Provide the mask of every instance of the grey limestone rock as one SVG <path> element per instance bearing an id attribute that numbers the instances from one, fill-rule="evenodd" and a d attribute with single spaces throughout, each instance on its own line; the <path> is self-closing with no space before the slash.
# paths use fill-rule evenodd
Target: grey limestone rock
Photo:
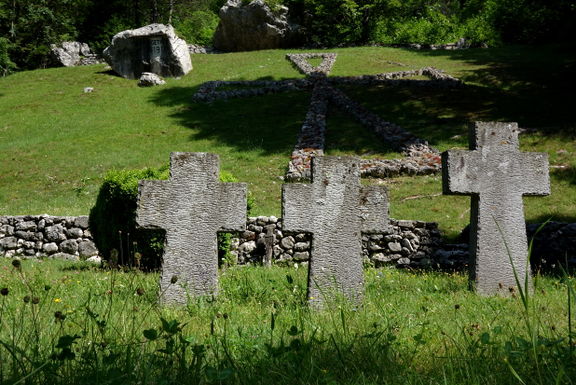
<path id="1" fill-rule="evenodd" d="M 79 228 L 70 228 L 65 231 L 65 233 L 68 238 L 81 238 L 83 235 L 83 230 Z"/>
<path id="2" fill-rule="evenodd" d="M 96 246 L 93 241 L 89 240 L 85 240 L 78 243 L 78 251 L 81 258 L 90 257 L 94 256 L 98 254 L 98 250 Z"/>
<path id="3" fill-rule="evenodd" d="M 56 64 L 60 66 L 71 67 L 76 66 L 81 64 L 82 58 L 88 56 L 93 55 L 89 47 L 86 43 L 82 43 L 73 41 L 68 41 L 58 44 L 51 44 L 51 55 L 53 60 Z"/>
<path id="4" fill-rule="evenodd" d="M 185 304 L 188 296 L 216 295 L 218 287 L 218 261 L 217 232 L 222 231 L 244 231 L 246 224 L 246 205 L 247 185 L 240 183 L 219 183 L 219 159 L 217 155 L 206 153 L 186 153 L 176 152 L 171 154 L 170 170 L 172 175 L 168 181 L 140 181 L 137 214 L 137 224 L 142 228 L 166 230 L 166 240 L 160 284 L 161 301 L 165 303 Z"/>
<path id="5" fill-rule="evenodd" d="M 84 230 L 88 229 L 89 227 L 89 217 L 87 216 L 80 216 L 74 219 L 74 226 L 78 227 Z"/>
<path id="6" fill-rule="evenodd" d="M 470 126 L 470 151 L 453 150 L 442 153 L 443 192 L 447 194 L 472 196 L 470 234 L 471 282 L 477 292 L 484 295 L 509 294 L 509 288 L 516 287 L 514 268 L 522 283 L 525 277 L 530 277 L 530 270 L 527 266 L 527 242 L 522 195 L 548 195 L 550 191 L 548 157 L 546 153 L 524 153 L 519 151 L 518 128 L 517 123 L 477 122 Z"/>
<path id="7" fill-rule="evenodd" d="M 388 248 L 393 252 L 400 252 L 402 249 L 402 247 L 400 243 L 398 242 L 389 242 L 388 244 Z"/>
<path id="8" fill-rule="evenodd" d="M 254 0 L 247 4 L 243 4 L 242 0 L 229 0 L 219 11 L 220 21 L 214 35 L 214 47 L 219 50 L 226 51 L 245 51 L 280 48 L 285 48 L 297 44 L 300 37 L 300 26 L 289 23 L 287 18 L 288 8 L 281 6 L 273 11 L 263 0 Z"/>
<path id="9" fill-rule="evenodd" d="M 310 247 L 310 243 L 308 242 L 299 242 L 294 245 L 294 250 L 297 251 L 304 251 L 309 249 Z"/>
<path id="10" fill-rule="evenodd" d="M 114 71 L 123 77 L 130 79 L 138 79 L 145 72 L 151 72 L 164 77 L 177 77 L 185 75 L 192 69 L 192 65 L 188 48 L 185 41 L 177 37 L 172 26 L 160 24 L 152 24 L 133 30 L 126 30 L 115 35 L 112 40 L 111 45 L 104 50 L 104 58 Z"/>
<path id="11" fill-rule="evenodd" d="M 78 242 L 74 239 L 70 239 L 72 240 L 67 240 L 60 243 L 59 248 L 62 252 L 69 254 L 76 254 L 78 251 Z"/>
<path id="12" fill-rule="evenodd" d="M 338 291 L 354 303 L 360 303 L 364 289 L 361 232 L 375 232 L 388 226 L 388 209 L 386 189 L 373 186 L 365 187 L 360 186 L 360 164 L 358 158 L 335 157 L 319 157 L 312 160 L 312 184 L 293 183 L 283 185 L 282 204 L 284 231 L 311 232 L 313 236 L 309 269 L 308 296 L 311 306 L 320 307 Z"/>
<path id="13" fill-rule="evenodd" d="M 7 249 L 16 249 L 18 246 L 18 240 L 16 237 L 10 236 L 11 237 L 7 237 L 0 240 L 0 247 L 1 247 L 6 250 Z"/>
<path id="14" fill-rule="evenodd" d="M 48 254 L 48 255 L 56 253 L 59 249 L 57 244 L 53 242 L 49 242 L 51 243 L 45 243 L 42 248 L 44 252 Z"/>
<path id="15" fill-rule="evenodd" d="M 292 259 L 297 262 L 299 262 L 308 261 L 310 256 L 309 252 L 303 251 L 301 252 L 296 252 L 292 255 Z"/>
<path id="16" fill-rule="evenodd" d="M 86 259 L 86 262 L 92 263 L 93 264 L 99 266 L 102 264 L 102 259 L 100 256 L 96 255 L 94 256 L 92 256 Z"/>
<path id="17" fill-rule="evenodd" d="M 49 226 L 44 229 L 44 235 L 47 240 L 50 241 L 56 242 L 66 240 L 66 238 L 64 232 L 65 228 L 61 225 L 60 224 L 56 224 L 56 225 Z"/>
<path id="18" fill-rule="evenodd" d="M 252 240 L 251 241 L 245 242 L 240 245 L 238 249 L 239 252 L 246 254 L 248 254 L 254 251 L 257 247 L 256 242 Z"/>
<path id="19" fill-rule="evenodd" d="M 76 255 L 63 252 L 57 252 L 59 253 L 52 254 L 50 257 L 50 258 L 62 260 L 77 261 L 79 260 L 79 257 Z"/>
<path id="20" fill-rule="evenodd" d="M 15 227 L 15 230 L 18 231 L 36 231 L 37 227 L 37 226 L 36 222 L 32 221 L 25 221 L 21 222 L 18 222 Z"/>
<path id="21" fill-rule="evenodd" d="M 155 86 L 162 85 L 166 83 L 159 75 L 149 72 L 143 72 L 139 80 L 138 85 L 138 86 L 143 87 L 150 87 Z"/>

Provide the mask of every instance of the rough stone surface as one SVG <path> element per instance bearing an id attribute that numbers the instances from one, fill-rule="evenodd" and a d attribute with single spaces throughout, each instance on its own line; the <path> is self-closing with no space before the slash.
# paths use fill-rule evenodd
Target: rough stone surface
<path id="1" fill-rule="evenodd" d="M 162 85 L 166 83 L 160 76 L 150 72 L 143 72 L 139 80 L 138 85 L 141 87 L 150 87 L 160 85 Z"/>
<path id="2" fill-rule="evenodd" d="M 63 42 L 59 44 L 51 44 L 51 54 L 52 60 L 55 65 L 68 67 L 97 64 L 101 62 L 97 55 L 94 54 L 86 43 L 76 42 L 73 41 Z"/>
<path id="3" fill-rule="evenodd" d="M 187 45 L 185 41 L 177 37 L 173 27 L 160 24 L 152 24 L 138 29 L 123 31 L 114 36 L 110 46 L 105 49 L 103 54 L 105 59 L 115 72 L 121 76 L 130 79 L 138 79 L 145 72 L 151 72 L 164 77 L 176 77 L 185 75 L 192 69 L 192 65 Z"/>
<path id="4" fill-rule="evenodd" d="M 514 268 L 522 283 L 525 276 L 530 276 L 530 270 L 527 266 L 527 240 L 522 199 L 522 195 L 546 195 L 550 193 L 548 157 L 546 153 L 519 153 L 518 128 L 517 123 L 476 122 L 470 129 L 470 151 L 453 150 L 442 153 L 443 190 L 444 194 L 465 195 L 472 195 L 470 235 L 471 281 L 476 291 L 483 295 L 506 294 L 516 287 Z"/>
<path id="5" fill-rule="evenodd" d="M 241 231 L 245 229 L 246 219 L 246 203 L 247 185 L 239 183 L 219 183 L 219 159 L 217 155 L 205 153 L 180 153 L 176 152 L 171 154 L 171 175 L 169 181 L 141 181 L 139 185 L 139 194 L 137 214 L 137 223 L 141 228 L 162 229 L 166 230 L 166 239 L 160 284 L 161 300 L 166 303 L 185 303 L 188 295 L 196 296 L 216 294 L 218 286 L 217 281 L 218 260 L 217 231 Z M 178 283 L 170 283 L 177 276 Z"/>
<path id="6" fill-rule="evenodd" d="M 97 256 L 98 254 L 98 250 L 96 246 L 93 241 L 87 240 L 78 243 L 78 250 L 80 257 L 84 258 L 88 257 Z"/>
<path id="7" fill-rule="evenodd" d="M 214 46 L 217 50 L 226 51 L 246 51 L 267 49 L 284 48 L 297 44 L 299 37 L 299 27 L 288 22 L 287 16 L 288 8 L 281 6 L 273 12 L 264 0 L 254 0 L 244 6 L 242 0 L 229 0 L 219 11 L 220 21 L 214 35 Z"/>
<path id="8" fill-rule="evenodd" d="M 73 246 L 88 242 L 93 244 L 93 240 L 88 228 L 88 216 L 74 217 L 59 217 L 46 215 L 26 216 L 0 216 L 0 256 L 11 257 L 25 256 L 30 257 L 44 257 L 60 252 L 78 255 L 78 249 Z M 98 250 L 93 250 L 92 255 L 98 254 Z"/>
<path id="9" fill-rule="evenodd" d="M 374 232 L 388 228 L 388 207 L 386 190 L 375 186 L 361 187 L 359 159 L 339 157 L 322 157 L 313 159 L 312 172 L 312 184 L 287 184 L 283 186 L 282 202 L 283 218 L 283 230 L 288 231 L 305 231 L 313 234 L 308 287 L 308 298 L 311 305 L 320 307 L 336 293 L 340 293 L 353 302 L 359 303 L 363 295 L 363 275 L 361 231 Z"/>

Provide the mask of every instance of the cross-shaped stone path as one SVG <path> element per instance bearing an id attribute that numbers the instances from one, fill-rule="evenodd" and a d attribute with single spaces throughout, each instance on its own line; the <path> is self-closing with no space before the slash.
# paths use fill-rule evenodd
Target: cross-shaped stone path
<path id="1" fill-rule="evenodd" d="M 515 291 L 517 276 L 523 289 L 529 289 L 525 284 L 526 277 L 530 283 L 530 268 L 527 262 L 527 241 L 522 195 L 549 195 L 550 191 L 548 157 L 546 153 L 519 152 L 518 129 L 517 123 L 477 122 L 470 129 L 470 151 L 452 150 L 442 154 L 443 189 L 445 194 L 462 195 L 471 195 L 470 256 L 470 282 L 477 292 L 484 295 L 507 294 Z"/>
<path id="2" fill-rule="evenodd" d="M 438 172 L 440 168 L 440 157 L 437 151 L 428 145 L 425 141 L 396 125 L 386 121 L 362 107 L 334 86 L 343 84 L 364 85 L 380 85 L 384 84 L 398 86 L 403 85 L 433 87 L 457 87 L 463 85 L 459 80 L 431 67 L 413 70 L 352 77 L 327 77 L 336 59 L 336 53 L 308 53 L 306 54 L 288 54 L 287 59 L 291 61 L 299 71 L 306 75 L 306 79 L 294 79 L 279 81 L 214 81 L 203 84 L 194 96 L 195 101 L 208 102 L 220 99 L 262 95 L 297 90 L 312 90 L 311 102 L 296 145 L 292 153 L 285 179 L 290 180 L 310 179 L 311 158 L 324 155 L 327 111 L 330 103 L 349 113 L 362 124 L 370 128 L 383 140 L 407 156 L 403 159 L 381 160 L 361 160 L 361 175 L 381 177 L 405 174 L 426 174 Z M 321 64 L 315 67 L 309 64 L 308 59 L 321 58 Z M 251 87 L 231 90 L 218 90 L 222 86 Z M 429 80 L 406 79 L 415 76 L 427 76 Z"/>

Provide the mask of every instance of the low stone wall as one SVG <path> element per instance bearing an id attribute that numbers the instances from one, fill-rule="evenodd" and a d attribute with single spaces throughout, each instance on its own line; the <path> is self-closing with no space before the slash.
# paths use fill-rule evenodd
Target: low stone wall
<path id="1" fill-rule="evenodd" d="M 72 260 L 85 259 L 98 255 L 98 251 L 94 243 L 89 228 L 88 216 L 72 217 L 61 217 L 45 215 L 37 216 L 0 216 L 0 256 L 9 257 L 19 256 L 24 257 L 48 257 Z"/>
<path id="2" fill-rule="evenodd" d="M 388 231 L 376 234 L 363 234 L 362 239 L 363 255 L 366 263 L 376 266 L 391 265 L 414 268 L 427 267 L 462 270 L 468 263 L 467 228 L 461 234 L 461 244 L 447 244 L 443 242 L 437 223 L 419 221 L 391 219 Z M 98 252 L 89 229 L 87 216 L 65 217 L 40 215 L 38 216 L 0 216 L 0 257 L 21 257 L 25 258 L 46 257 L 72 260 L 87 259 L 98 256 Z M 281 264 L 306 263 L 310 259 L 311 235 L 307 233 L 289 233 L 283 231 L 281 219 L 272 216 L 248 217 L 246 230 L 237 237 L 232 238 L 231 254 L 241 264 L 260 263 L 266 254 L 267 248 L 271 246 L 273 260 Z M 532 258 L 535 265 L 545 269 L 550 269 L 560 264 L 564 265 L 576 266 L 576 223 L 549 222 L 541 229 L 539 224 L 527 224 L 528 239 L 534 238 Z"/>
<path id="3" fill-rule="evenodd" d="M 441 234 L 436 223 L 430 222 L 399 220 L 392 219 L 388 230 L 384 233 L 372 234 L 366 234 L 362 236 L 363 252 L 366 262 L 379 266 L 386 264 L 395 264 L 401 266 L 426 266 L 432 264 L 431 256 L 442 244 Z M 260 262 L 265 254 L 267 247 L 273 247 L 273 259 L 281 263 L 295 263 L 308 262 L 310 255 L 311 235 L 306 233 L 293 233 L 283 232 L 281 220 L 275 217 L 248 217 L 247 229 L 241 236 L 232 240 L 232 254 L 240 264 Z M 266 239 L 268 233 L 269 240 Z M 273 234 L 273 239 L 269 239 Z"/>

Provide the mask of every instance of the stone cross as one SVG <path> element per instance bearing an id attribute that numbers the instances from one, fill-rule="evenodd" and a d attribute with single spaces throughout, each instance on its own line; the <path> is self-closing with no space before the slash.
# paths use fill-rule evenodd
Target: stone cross
<path id="1" fill-rule="evenodd" d="M 389 221 L 386 188 L 379 186 L 360 187 L 360 159 L 353 157 L 340 157 L 326 156 L 312 159 L 312 184 L 301 183 L 285 184 L 283 188 L 283 231 L 308 232 L 313 233 L 308 283 L 308 299 L 311 306 L 320 307 L 335 296 L 341 295 L 357 305 L 363 297 L 363 261 L 361 243 L 361 232 L 379 232 L 387 230 Z"/>
<path id="2" fill-rule="evenodd" d="M 246 219 L 246 202 L 247 186 L 243 183 L 219 183 L 219 159 L 217 155 L 206 153 L 188 153 L 176 152 L 171 154 L 170 179 L 166 181 L 154 180 L 140 180 L 137 216 L 137 224 L 142 228 L 166 230 L 166 238 L 160 283 L 161 302 L 181 304 L 185 304 L 188 296 L 216 295 L 217 291 L 218 279 L 217 231 L 241 231 L 245 229 Z"/>
<path id="3" fill-rule="evenodd" d="M 527 241 L 522 195 L 546 195 L 550 194 L 548 158 L 546 153 L 527 153 L 519 151 L 518 128 L 517 123 L 477 122 L 470 127 L 470 151 L 453 150 L 442 153 L 443 193 L 455 195 L 471 195 L 470 254 L 470 282 L 473 289 L 482 295 L 508 294 L 516 290 L 515 271 L 523 290 L 531 289 L 530 270 L 527 259 Z M 526 278 L 529 283 L 525 285 Z"/>

